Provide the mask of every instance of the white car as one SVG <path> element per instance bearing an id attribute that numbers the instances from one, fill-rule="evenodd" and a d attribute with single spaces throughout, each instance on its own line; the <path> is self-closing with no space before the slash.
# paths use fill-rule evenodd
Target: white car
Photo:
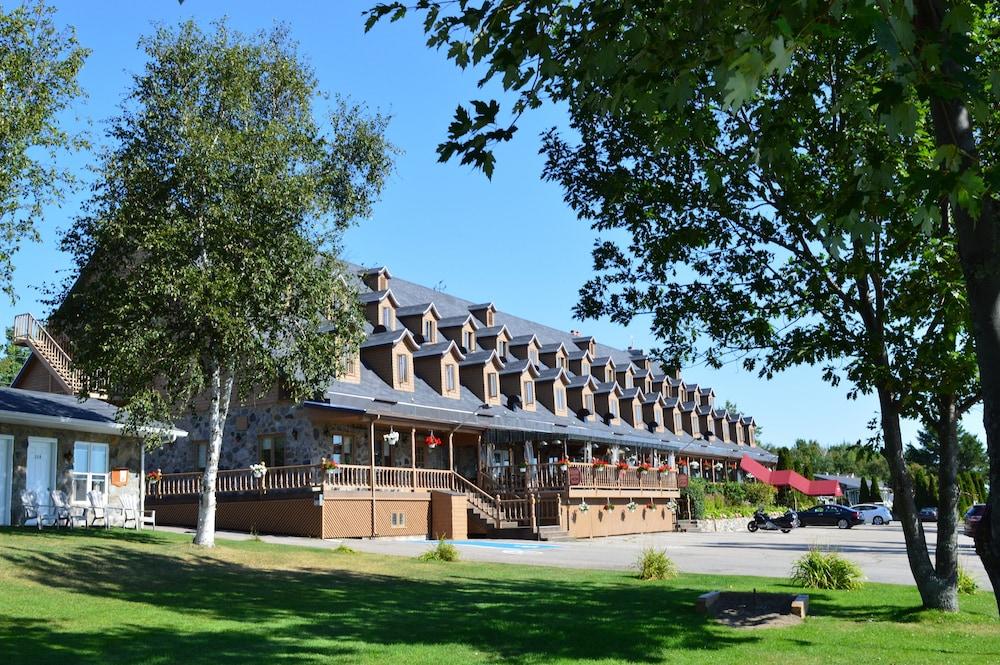
<path id="1" fill-rule="evenodd" d="M 892 520 L 892 514 L 886 506 L 878 504 L 859 504 L 852 506 L 852 509 L 858 511 L 864 519 L 866 524 L 879 525 L 888 525 Z"/>

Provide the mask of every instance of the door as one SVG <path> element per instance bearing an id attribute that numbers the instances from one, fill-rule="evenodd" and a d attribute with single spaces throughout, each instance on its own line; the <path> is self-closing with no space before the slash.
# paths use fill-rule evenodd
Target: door
<path id="1" fill-rule="evenodd" d="M 0 525 L 11 525 L 12 484 L 13 437 L 0 435 Z"/>
<path id="2" fill-rule="evenodd" d="M 50 490 L 54 488 L 55 482 L 55 457 L 56 439 L 51 439 L 29 437 L 27 453 L 26 484 L 26 489 L 35 492 L 41 505 L 47 505 L 51 503 L 49 495 Z"/>

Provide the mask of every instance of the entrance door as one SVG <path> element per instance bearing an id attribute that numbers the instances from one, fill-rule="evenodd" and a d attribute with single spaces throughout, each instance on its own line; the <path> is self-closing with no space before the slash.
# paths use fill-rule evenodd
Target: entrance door
<path id="1" fill-rule="evenodd" d="M 29 437 L 27 453 L 26 489 L 35 492 L 41 505 L 51 504 L 49 493 L 55 484 L 55 458 L 56 440 L 40 438 Z"/>
<path id="2" fill-rule="evenodd" d="M 12 491 L 13 437 L 7 436 L 0 436 L 0 525 L 11 525 L 11 507 L 12 499 L 11 495 Z"/>

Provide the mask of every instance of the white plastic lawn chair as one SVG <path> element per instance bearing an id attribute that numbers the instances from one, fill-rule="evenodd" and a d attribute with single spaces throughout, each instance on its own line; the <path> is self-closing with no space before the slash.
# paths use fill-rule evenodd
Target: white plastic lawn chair
<path id="1" fill-rule="evenodd" d="M 123 527 L 128 529 L 130 521 L 136 530 L 140 529 L 145 525 L 150 525 L 155 531 L 155 510 L 140 510 L 138 499 L 134 494 L 127 493 L 121 495 L 119 499 L 121 504 L 123 519 Z"/>
<path id="2" fill-rule="evenodd" d="M 43 511 L 39 503 L 36 493 L 28 490 L 22 490 L 20 496 L 23 514 L 21 522 L 22 526 L 37 526 L 38 530 L 45 526 L 53 526 L 55 523 L 55 518 L 47 511 Z"/>
<path id="3" fill-rule="evenodd" d="M 71 505 L 65 492 L 57 490 L 51 490 L 50 496 L 54 510 L 54 520 L 57 525 L 60 524 L 64 526 L 74 527 L 79 523 L 86 526 L 86 520 L 80 508 Z"/>
<path id="4" fill-rule="evenodd" d="M 110 527 L 107 503 L 103 493 L 96 490 L 92 490 L 87 493 L 87 497 L 90 507 L 89 509 L 91 514 L 88 526 L 94 526 L 100 520 L 106 528 Z"/>

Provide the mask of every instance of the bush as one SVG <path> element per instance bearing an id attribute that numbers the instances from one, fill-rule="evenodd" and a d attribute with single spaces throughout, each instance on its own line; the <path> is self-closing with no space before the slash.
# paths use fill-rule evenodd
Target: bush
<path id="1" fill-rule="evenodd" d="M 640 554 L 635 565 L 638 570 L 638 578 L 644 580 L 661 580 L 670 579 L 677 576 L 676 564 L 667 556 L 665 551 L 658 550 L 651 548 L 646 548 Z"/>
<path id="2" fill-rule="evenodd" d="M 979 587 L 975 578 L 971 576 L 965 568 L 960 566 L 958 570 L 958 575 L 957 586 L 959 594 L 972 595 L 978 591 Z"/>
<path id="3" fill-rule="evenodd" d="M 338 547 L 333 550 L 334 553 L 341 554 L 353 554 L 357 551 L 342 542 Z"/>
<path id="4" fill-rule="evenodd" d="M 858 566 L 834 552 L 824 553 L 814 547 L 794 564 L 790 580 L 795 584 L 810 588 L 844 590 L 852 590 L 862 587 L 862 574 Z"/>
<path id="5" fill-rule="evenodd" d="M 436 546 L 432 549 L 420 555 L 418 559 L 422 561 L 436 561 L 453 562 L 459 560 L 459 552 L 455 546 L 446 542 L 444 538 L 441 538 Z"/>
<path id="6" fill-rule="evenodd" d="M 689 481 L 688 487 L 682 490 L 678 503 L 681 513 L 683 519 L 704 519 L 705 515 L 705 488 L 706 484 L 703 480 L 691 478 Z"/>

